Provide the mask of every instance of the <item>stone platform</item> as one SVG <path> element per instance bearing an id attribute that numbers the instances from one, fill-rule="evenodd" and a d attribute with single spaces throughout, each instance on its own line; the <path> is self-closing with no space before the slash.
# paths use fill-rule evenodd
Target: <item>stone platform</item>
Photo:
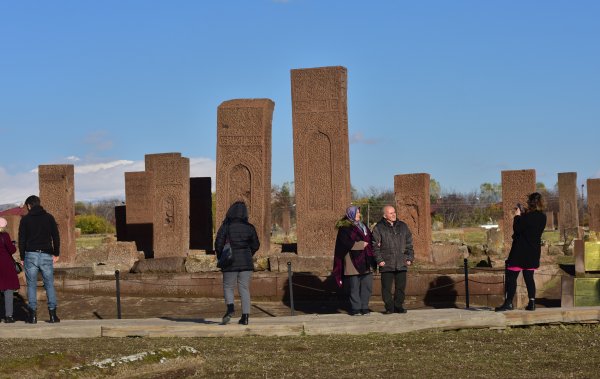
<path id="1" fill-rule="evenodd" d="M 254 318 L 247 327 L 236 324 L 220 325 L 220 319 L 186 319 L 164 318 L 109 320 L 66 320 L 58 324 L 51 324 L 43 322 L 33 325 L 18 322 L 14 324 L 0 324 L 0 338 L 32 338 L 39 339 L 62 338 L 131 337 L 217 337 L 326 335 L 345 334 L 356 335 L 374 333 L 398 334 L 420 330 L 453 330 L 475 328 L 503 329 L 516 326 L 555 324 L 598 323 L 600 319 L 600 307 L 580 307 L 576 308 L 553 308 L 539 309 L 534 312 L 518 311 L 499 313 L 486 309 L 431 309 L 410 311 L 406 314 L 385 315 L 378 313 L 372 313 L 367 316 L 351 316 L 344 314 L 333 314 Z"/>

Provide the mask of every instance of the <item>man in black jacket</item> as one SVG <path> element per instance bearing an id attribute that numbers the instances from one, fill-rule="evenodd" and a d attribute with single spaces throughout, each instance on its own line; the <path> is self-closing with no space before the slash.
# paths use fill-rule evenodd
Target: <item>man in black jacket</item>
<path id="1" fill-rule="evenodd" d="M 26 276 L 29 313 L 28 323 L 37 323 L 37 282 L 38 272 L 41 272 L 47 297 L 50 318 L 49 323 L 61 322 L 56 313 L 57 302 L 53 274 L 53 264 L 57 261 L 60 254 L 60 241 L 57 223 L 52 215 L 47 212 L 41 207 L 39 197 L 33 195 L 26 198 L 25 205 L 29 212 L 21 219 L 19 229 L 19 248 L 21 257 L 23 261 Z"/>
<path id="2" fill-rule="evenodd" d="M 383 209 L 383 217 L 376 225 L 373 230 L 373 244 L 375 257 L 381 274 L 381 288 L 383 300 L 385 304 L 385 310 L 384 314 L 401 313 L 407 313 L 403 305 L 405 297 L 405 293 L 407 270 L 414 260 L 414 254 L 412 240 L 412 235 L 407 225 L 403 222 L 397 219 L 395 207 L 386 204 Z M 392 296 L 392 287 L 395 283 L 395 292 Z"/>

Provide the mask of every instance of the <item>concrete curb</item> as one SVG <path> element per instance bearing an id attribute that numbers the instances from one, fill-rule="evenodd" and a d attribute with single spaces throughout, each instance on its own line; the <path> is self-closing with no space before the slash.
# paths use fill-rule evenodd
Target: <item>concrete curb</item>
<path id="1" fill-rule="evenodd" d="M 383 315 L 375 312 L 367 316 L 351 316 L 344 314 L 323 314 L 277 317 L 252 318 L 248 326 L 239 325 L 234 321 L 227 325 L 220 325 L 220 319 L 171 319 L 163 318 L 108 320 L 63 320 L 59 325 L 43 322 L 33 325 L 18 322 L 14 324 L 0 324 L 0 338 L 42 339 L 59 338 L 135 337 L 219 337 L 266 336 L 334 335 L 338 334 L 357 335 L 375 333 L 397 334 L 427 329 L 448 330 L 479 328 L 503 329 L 507 327 L 550 324 L 596 323 L 600 322 L 600 307 L 580 307 L 576 308 L 548 308 L 536 310 L 535 312 L 515 311 L 499 313 L 484 309 L 431 309 L 410 311 L 406 314 Z"/>

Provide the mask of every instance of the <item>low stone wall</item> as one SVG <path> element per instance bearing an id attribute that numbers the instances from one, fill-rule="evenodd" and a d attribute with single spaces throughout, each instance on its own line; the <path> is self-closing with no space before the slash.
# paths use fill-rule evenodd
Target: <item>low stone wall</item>
<path id="1" fill-rule="evenodd" d="M 122 273 L 120 277 L 120 287 L 122 296 L 189 297 L 200 297 L 219 298 L 223 297 L 222 282 L 222 274 L 218 272 L 207 272 L 203 273 Z M 407 303 L 435 307 L 446 307 L 465 303 L 465 288 L 462 270 L 450 269 L 446 270 L 415 270 L 409 271 L 406 291 Z M 470 305 L 493 306 L 500 304 L 503 299 L 504 284 L 503 270 L 493 269 L 477 269 L 470 273 L 469 280 Z M 335 298 L 346 297 L 345 290 L 338 288 L 330 275 L 297 271 L 293 276 L 294 301 L 325 300 Z M 88 276 L 76 271 L 65 270 L 55 272 L 55 285 L 58 291 L 92 294 L 115 295 L 115 276 Z M 252 299 L 289 302 L 289 288 L 287 272 L 254 272 L 251 283 Z M 376 273 L 374 283 L 373 296 L 380 298 L 381 294 L 380 277 Z"/>

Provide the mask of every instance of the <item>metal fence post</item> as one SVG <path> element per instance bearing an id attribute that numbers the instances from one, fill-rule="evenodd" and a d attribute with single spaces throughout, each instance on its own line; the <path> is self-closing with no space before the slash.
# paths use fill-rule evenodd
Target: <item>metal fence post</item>
<path id="1" fill-rule="evenodd" d="M 466 305 L 466 309 L 469 309 L 470 305 L 469 296 L 469 280 L 468 275 L 469 277 L 468 268 L 468 262 L 467 258 L 464 258 L 464 265 L 465 285 L 465 297 L 466 297 L 465 301 Z"/>
<path id="2" fill-rule="evenodd" d="M 120 291 L 120 274 L 119 270 L 115 270 L 116 288 L 116 292 L 117 312 L 117 318 L 121 320 L 121 310 Z"/>
<path id="3" fill-rule="evenodd" d="M 292 270 L 292 266 L 291 262 L 287 261 L 288 271 L 288 284 L 290 297 L 291 315 L 292 316 L 296 315 L 295 314 L 294 303 L 293 289 Z"/>

